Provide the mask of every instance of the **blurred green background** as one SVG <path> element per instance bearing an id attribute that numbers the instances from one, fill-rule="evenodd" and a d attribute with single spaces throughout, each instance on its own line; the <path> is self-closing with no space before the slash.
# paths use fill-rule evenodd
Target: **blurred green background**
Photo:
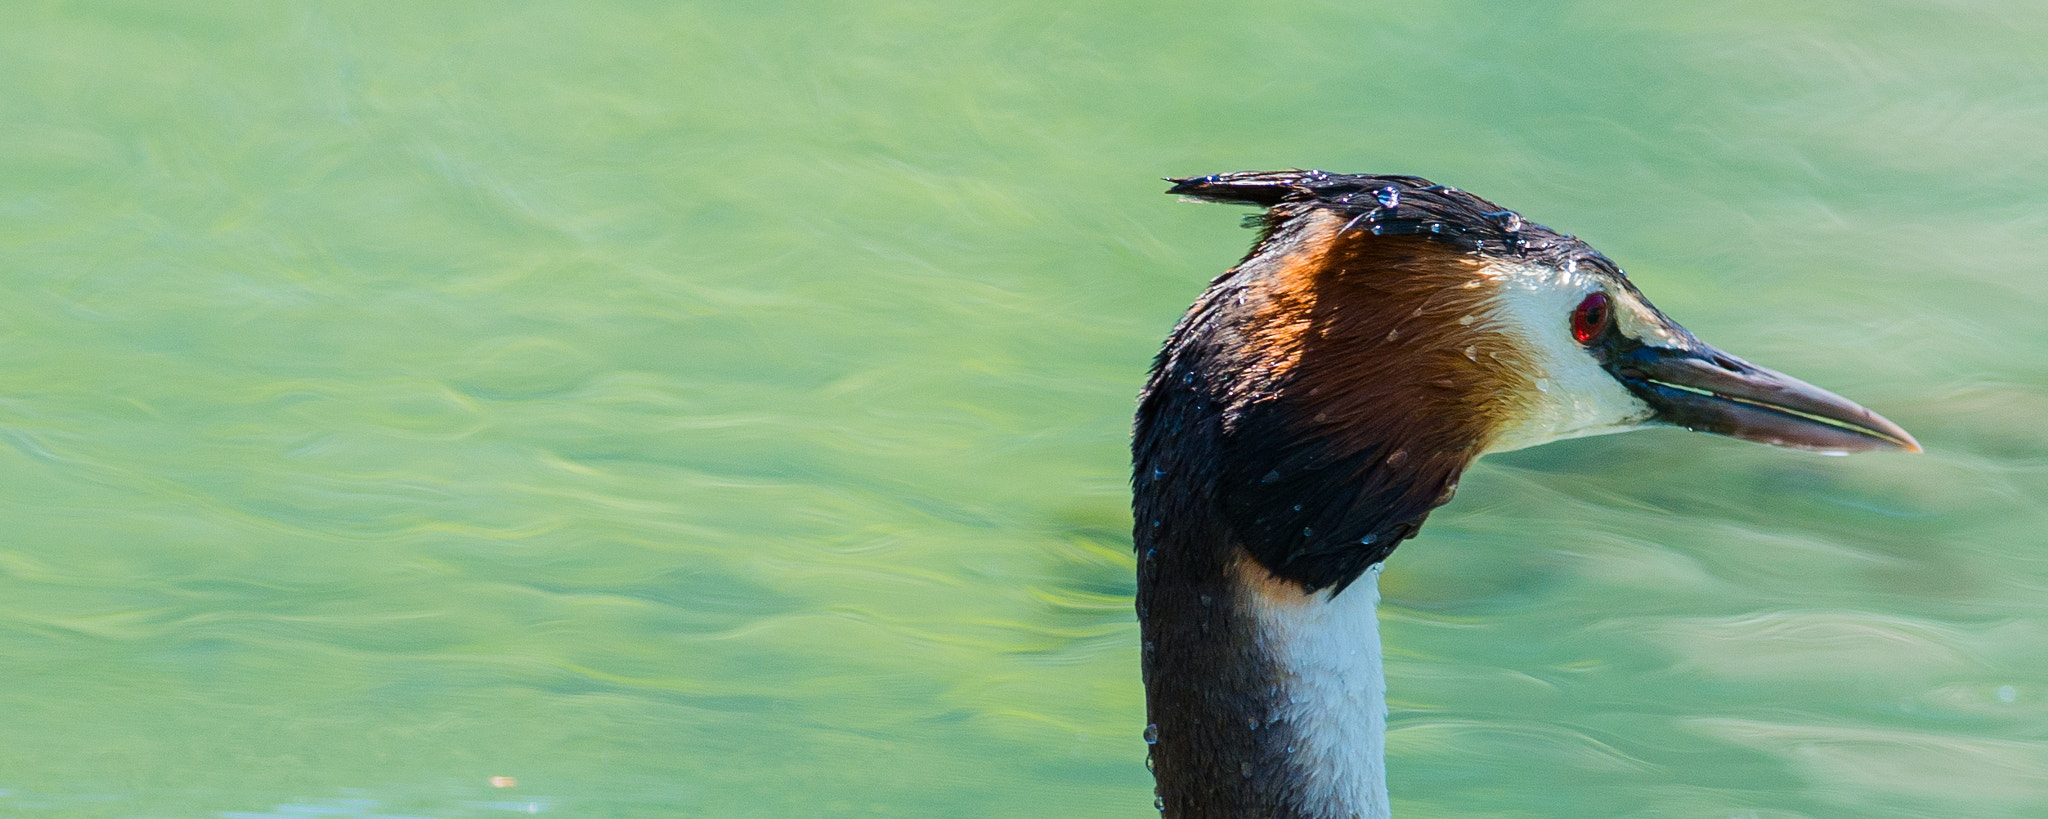
<path id="1" fill-rule="evenodd" d="M 1917 433 L 1930 454 L 1828 459 L 1665 430 L 1578 441 L 1486 460 L 1385 574 L 1393 795 L 1398 816 L 2005 817 L 2048 815 L 2048 320 L 2048 6 L 2028 2 L 1087 3 L 13 3 L 0 12 L 0 816 L 44 817 L 566 816 L 1150 816 L 1132 616 L 1125 449 L 1132 394 L 1179 310 L 1251 240 L 1233 208 L 1176 204 L 1158 177 L 1285 167 L 1422 174 L 1484 195 L 1604 249 L 1669 313 L 1723 348 L 1854 397 Z"/>

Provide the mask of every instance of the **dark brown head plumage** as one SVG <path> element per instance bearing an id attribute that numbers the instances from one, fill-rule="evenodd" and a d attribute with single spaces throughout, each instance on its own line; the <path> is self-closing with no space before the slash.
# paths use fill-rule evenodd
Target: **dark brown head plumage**
<path id="1" fill-rule="evenodd" d="M 1212 505 L 1235 543 L 1267 570 L 1308 590 L 1343 586 L 1418 530 L 1430 510 L 1448 499 L 1457 479 L 1526 386 L 1518 352 L 1488 328 L 1489 281 L 1478 273 L 1490 246 L 1503 254 L 1589 250 L 1478 198 L 1416 178 L 1285 172 L 1180 179 L 1171 191 L 1210 200 L 1266 205 L 1262 237 L 1240 265 L 1216 280 L 1190 310 L 1160 355 L 1141 402 L 1136 447 L 1139 480 L 1180 478 L 1181 497 L 1160 499 L 1163 506 Z M 1140 516 L 1185 517 L 1185 508 L 1139 509 Z"/>

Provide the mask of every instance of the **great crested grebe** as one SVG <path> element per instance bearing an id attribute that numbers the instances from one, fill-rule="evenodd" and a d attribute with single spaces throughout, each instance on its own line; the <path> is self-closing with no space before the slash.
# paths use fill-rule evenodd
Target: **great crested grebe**
<path id="1" fill-rule="evenodd" d="M 1844 398 L 1714 349 L 1662 314 L 1600 252 L 1471 194 L 1414 177 L 1284 171 L 1178 178 L 1168 193 L 1266 208 L 1258 241 L 1243 261 L 1210 284 L 1171 333 L 1140 397 L 1133 442 L 1135 539 L 1150 752 L 1160 808 L 1167 817 L 1385 817 L 1390 815 L 1384 766 L 1385 688 L 1376 616 L 1378 566 L 1451 495 L 1461 472 L 1480 455 L 1661 423 L 1780 446 L 1832 452 L 1920 449 L 1907 431 Z"/>

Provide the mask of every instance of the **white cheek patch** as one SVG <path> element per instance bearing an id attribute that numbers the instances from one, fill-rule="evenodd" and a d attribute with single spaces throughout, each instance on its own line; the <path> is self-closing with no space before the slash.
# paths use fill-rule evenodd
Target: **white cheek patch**
<path id="1" fill-rule="evenodd" d="M 1583 298 L 1603 286 L 1599 278 L 1571 263 L 1560 268 L 1495 262 L 1482 270 L 1498 287 L 1493 320 L 1500 331 L 1509 334 L 1535 371 L 1528 374 L 1533 391 L 1521 398 L 1522 413 L 1516 422 L 1497 432 L 1487 452 L 1509 451 L 1564 439 L 1624 431 L 1639 426 L 1651 416 L 1652 409 L 1630 393 L 1570 336 L 1571 315 Z M 1629 334 L 1654 343 L 1665 330 L 1636 329 L 1651 323 L 1649 311 L 1624 292 L 1610 291 L 1616 302 L 1616 319 Z"/>

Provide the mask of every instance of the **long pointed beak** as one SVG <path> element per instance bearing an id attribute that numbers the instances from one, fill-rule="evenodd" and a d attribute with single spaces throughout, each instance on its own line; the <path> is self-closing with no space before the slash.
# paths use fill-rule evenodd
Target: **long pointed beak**
<path id="1" fill-rule="evenodd" d="M 1641 346 L 1620 356 L 1608 365 L 1621 382 L 1656 411 L 1654 421 L 1771 445 L 1835 453 L 1880 450 L 1923 451 L 1911 435 L 1896 424 L 1836 394 L 1775 371 L 1751 364 L 1702 344 L 1692 349 Z"/>

